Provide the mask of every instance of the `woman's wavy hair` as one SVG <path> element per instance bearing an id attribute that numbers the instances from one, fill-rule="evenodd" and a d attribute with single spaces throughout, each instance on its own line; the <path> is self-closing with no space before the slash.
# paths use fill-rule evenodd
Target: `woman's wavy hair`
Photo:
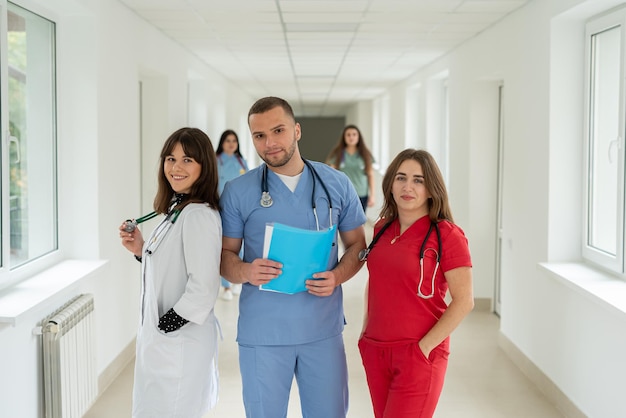
<path id="1" fill-rule="evenodd" d="M 346 132 L 351 129 L 356 130 L 358 135 L 357 151 L 365 163 L 364 172 L 368 173 L 372 166 L 373 160 L 372 155 L 364 141 L 362 134 L 358 127 L 355 125 L 346 125 L 344 128 L 337 144 L 330 152 L 326 160 L 327 164 L 331 165 L 339 169 L 339 167 L 343 158 L 343 154 L 347 146 L 345 139 Z"/>
<path id="2" fill-rule="evenodd" d="M 167 179 L 164 169 L 165 158 L 170 155 L 176 145 L 180 143 L 186 156 L 193 158 L 201 167 L 200 176 L 192 186 L 188 196 L 176 209 L 181 209 L 189 203 L 206 203 L 213 209 L 219 209 L 218 176 L 216 155 L 210 139 L 204 132 L 196 128 L 184 127 L 172 133 L 163 146 L 160 156 L 160 165 L 158 175 L 158 189 L 154 201 L 154 210 L 158 213 L 167 213 L 175 193 Z"/>
<path id="3" fill-rule="evenodd" d="M 392 186 L 400 166 L 405 160 L 413 160 L 420 164 L 424 177 L 424 184 L 426 188 L 431 196 L 428 200 L 429 218 L 435 222 L 442 220 L 447 220 L 454 223 L 449 203 L 448 195 L 443 177 L 439 168 L 435 160 L 431 154 L 424 150 L 406 149 L 398 154 L 390 164 L 387 169 L 382 182 L 382 187 L 384 200 L 380 214 L 380 218 L 384 218 L 390 221 L 394 219 L 398 216 L 398 211 L 397 206 L 392 194 Z"/>

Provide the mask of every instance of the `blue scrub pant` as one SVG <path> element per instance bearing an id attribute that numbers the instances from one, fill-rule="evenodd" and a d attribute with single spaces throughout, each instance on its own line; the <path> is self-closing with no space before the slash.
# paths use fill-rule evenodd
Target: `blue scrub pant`
<path id="1" fill-rule="evenodd" d="M 283 418 L 287 416 L 289 395 L 294 375 L 298 386 L 303 418 L 346 418 L 348 403 L 347 366 L 342 334 L 327 339 L 306 344 L 286 346 L 255 346 L 239 345 L 239 357 L 243 388 L 243 398 L 247 418 Z"/>

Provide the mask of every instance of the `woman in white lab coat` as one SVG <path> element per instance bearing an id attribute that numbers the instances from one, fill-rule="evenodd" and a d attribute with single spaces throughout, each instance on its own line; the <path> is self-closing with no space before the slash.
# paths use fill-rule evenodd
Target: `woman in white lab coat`
<path id="1" fill-rule="evenodd" d="M 132 416 L 136 418 L 176 417 L 185 418 L 200 417 L 216 404 L 218 384 L 217 359 L 217 339 L 220 330 L 213 310 L 220 287 L 221 221 L 218 209 L 218 178 L 216 156 L 209 137 L 197 128 L 182 128 L 172 134 L 165 143 L 161 152 L 157 194 L 154 201 L 155 215 L 165 215 L 146 242 L 137 227 L 131 231 L 126 222 L 120 227 L 121 242 L 142 264 L 142 283 L 140 319 L 137 340 Z"/>

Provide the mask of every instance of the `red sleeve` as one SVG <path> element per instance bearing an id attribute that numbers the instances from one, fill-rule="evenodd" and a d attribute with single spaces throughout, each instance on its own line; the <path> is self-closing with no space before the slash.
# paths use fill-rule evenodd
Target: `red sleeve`
<path id="1" fill-rule="evenodd" d="M 441 258 L 440 265 L 443 272 L 446 272 L 459 267 L 472 267 L 471 257 L 469 249 L 468 241 L 462 229 L 458 226 L 443 220 L 440 224 L 442 243 Z"/>

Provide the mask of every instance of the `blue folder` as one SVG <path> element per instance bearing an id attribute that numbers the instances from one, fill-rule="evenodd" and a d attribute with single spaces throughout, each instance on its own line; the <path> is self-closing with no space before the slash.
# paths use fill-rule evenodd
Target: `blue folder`
<path id="1" fill-rule="evenodd" d="M 306 279 L 312 279 L 312 274 L 327 271 L 336 229 L 334 225 L 327 229 L 319 231 L 308 230 L 284 225 L 279 223 L 268 223 L 266 225 L 263 257 L 283 264 L 282 274 L 268 283 L 260 286 L 261 290 L 291 294 L 306 291 L 305 283 Z"/>

